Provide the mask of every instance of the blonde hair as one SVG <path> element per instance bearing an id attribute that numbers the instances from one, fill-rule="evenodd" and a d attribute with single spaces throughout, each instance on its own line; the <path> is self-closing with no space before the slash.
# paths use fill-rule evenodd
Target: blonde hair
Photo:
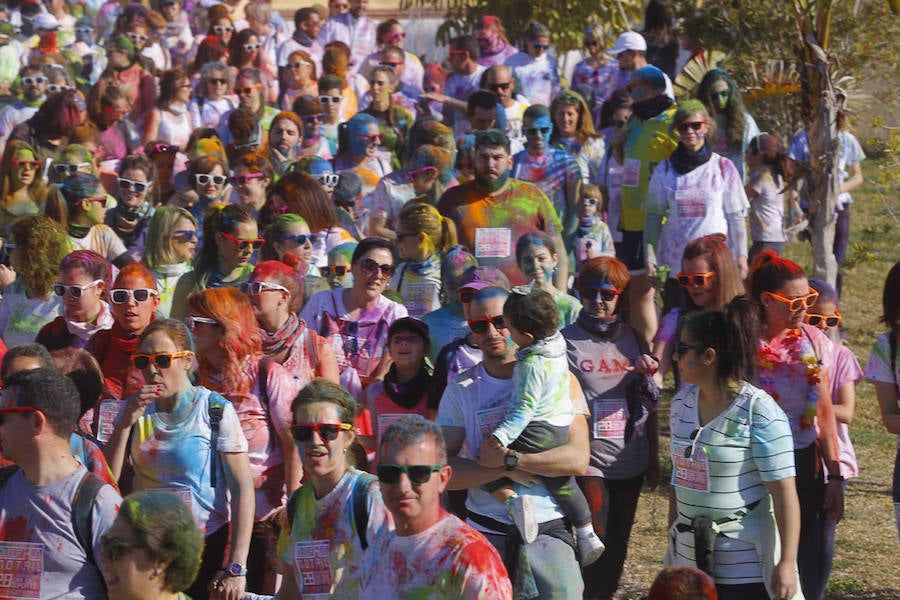
<path id="1" fill-rule="evenodd" d="M 426 239 L 437 252 L 442 255 L 457 243 L 457 234 L 455 224 L 441 215 L 435 207 L 429 204 L 417 202 L 409 202 L 401 210 L 398 216 L 398 230 L 403 229 L 410 232 L 426 234 Z"/>

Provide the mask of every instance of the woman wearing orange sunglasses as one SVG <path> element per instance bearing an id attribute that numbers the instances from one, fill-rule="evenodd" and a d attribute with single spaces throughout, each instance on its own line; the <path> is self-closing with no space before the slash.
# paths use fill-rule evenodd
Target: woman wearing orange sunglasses
<path id="1" fill-rule="evenodd" d="M 805 322 L 807 310 L 816 306 L 820 294 L 810 288 L 806 273 L 800 266 L 768 250 L 756 257 L 748 280 L 750 295 L 760 306 L 763 325 L 757 352 L 757 385 L 771 395 L 786 413 L 790 421 L 794 447 L 797 489 L 800 500 L 801 515 L 800 546 L 804 551 L 799 557 L 800 582 L 805 597 L 821 598 L 828 574 L 824 568 L 826 519 L 839 522 L 844 510 L 843 477 L 840 467 L 835 412 L 832 405 L 830 379 L 833 368 L 833 345 L 821 331 Z M 822 463 L 828 468 L 823 474 Z"/>

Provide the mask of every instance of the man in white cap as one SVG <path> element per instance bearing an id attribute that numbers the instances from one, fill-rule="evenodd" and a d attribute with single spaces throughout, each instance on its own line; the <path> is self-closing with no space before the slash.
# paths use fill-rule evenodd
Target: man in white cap
<path id="1" fill-rule="evenodd" d="M 618 71 L 611 81 L 609 86 L 604 95 L 604 100 L 610 96 L 614 90 L 627 86 L 633 72 L 649 64 L 646 58 L 647 44 L 645 39 L 640 33 L 633 31 L 626 31 L 618 37 L 614 46 L 607 51 L 617 59 L 619 67 Z M 675 101 L 674 93 L 671 80 L 666 75 L 666 96 Z"/>
<path id="2" fill-rule="evenodd" d="M 32 22 L 33 31 L 37 37 L 30 50 L 26 63 L 33 63 L 40 62 L 41 58 L 46 55 L 58 54 L 60 47 L 58 43 L 57 35 L 60 25 L 58 19 L 52 14 L 48 12 L 43 12 L 36 15 Z"/>

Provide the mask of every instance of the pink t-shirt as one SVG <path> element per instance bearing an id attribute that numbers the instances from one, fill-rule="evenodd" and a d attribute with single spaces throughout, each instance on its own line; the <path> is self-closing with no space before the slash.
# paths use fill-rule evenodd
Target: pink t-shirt
<path id="1" fill-rule="evenodd" d="M 833 351 L 832 361 L 830 365 L 832 401 L 835 402 L 839 389 L 847 384 L 856 385 L 863 377 L 863 372 L 856 357 L 850 349 L 842 344 L 833 344 Z M 840 473 L 844 478 L 858 477 L 858 466 L 853 445 L 849 435 L 849 429 L 847 424 L 838 422 L 837 432 L 839 451 Z"/>

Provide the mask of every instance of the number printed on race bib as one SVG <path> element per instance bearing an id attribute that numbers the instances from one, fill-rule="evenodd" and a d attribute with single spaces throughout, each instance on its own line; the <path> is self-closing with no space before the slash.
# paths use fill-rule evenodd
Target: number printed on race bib
<path id="1" fill-rule="evenodd" d="M 624 397 L 615 399 L 607 399 L 595 400 L 593 404 L 594 425 L 593 430 L 593 439 L 624 439 L 629 414 Z"/>
<path id="2" fill-rule="evenodd" d="M 672 453 L 672 484 L 687 489 L 698 491 L 709 492 L 709 472 L 708 457 L 705 447 L 699 443 L 694 444 L 686 443 L 677 444 L 673 442 Z M 685 456 L 686 452 L 692 448 L 689 458 Z"/>
<path id="3" fill-rule="evenodd" d="M 478 258 L 506 258 L 511 256 L 512 242 L 512 234 L 510 228 L 477 228 L 475 238 L 475 256 Z"/>
<path id="4" fill-rule="evenodd" d="M 623 172 L 622 185 L 624 187 L 639 187 L 640 183 L 640 178 L 641 160 L 631 158 L 625 160 Z"/>
<path id="5" fill-rule="evenodd" d="M 332 573 L 330 563 L 330 540 L 312 540 L 310 541 L 299 541 L 294 543 L 294 564 L 297 574 L 299 587 L 303 598 L 322 600 L 330 598 L 332 591 Z"/>
<path id="6" fill-rule="evenodd" d="M 0 546 L 0 598 L 29 599 L 40 599 L 41 584 L 43 569 L 43 546 L 37 543 L 15 542 L 1 541 Z"/>
<path id="7" fill-rule="evenodd" d="M 677 214 L 680 219 L 697 218 L 704 218 L 706 215 L 706 201 L 704 191 L 694 188 L 688 189 L 679 189 L 675 190 L 674 196 Z"/>

